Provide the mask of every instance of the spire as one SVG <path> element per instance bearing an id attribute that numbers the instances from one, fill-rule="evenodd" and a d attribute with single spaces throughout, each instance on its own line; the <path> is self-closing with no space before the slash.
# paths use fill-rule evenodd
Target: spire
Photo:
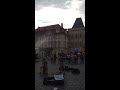
<path id="1" fill-rule="evenodd" d="M 79 28 L 84 27 L 83 22 L 81 18 L 76 18 L 76 20 L 72 28 Z"/>

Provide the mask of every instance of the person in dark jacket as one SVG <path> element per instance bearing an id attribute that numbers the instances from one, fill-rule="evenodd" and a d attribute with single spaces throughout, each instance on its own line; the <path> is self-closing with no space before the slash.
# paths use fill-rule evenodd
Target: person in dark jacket
<path id="1" fill-rule="evenodd" d="M 69 64 L 71 63 L 70 60 L 70 54 L 67 55 L 67 56 Z"/>
<path id="2" fill-rule="evenodd" d="M 74 63 L 77 64 L 77 55 L 74 55 Z"/>
<path id="3" fill-rule="evenodd" d="M 54 65 L 56 62 L 56 54 L 54 54 Z"/>
<path id="4" fill-rule="evenodd" d="M 48 74 L 48 64 L 46 60 L 44 58 L 42 62 L 43 74 Z"/>
<path id="5" fill-rule="evenodd" d="M 53 59 L 53 53 L 51 56 L 51 65 L 53 62 L 54 57 Z"/>
<path id="6" fill-rule="evenodd" d="M 80 55 L 81 64 L 85 63 L 84 62 L 84 57 L 82 53 L 82 51 Z"/>
<path id="7" fill-rule="evenodd" d="M 64 59 L 65 61 L 64 57 L 65 59 L 65 54 L 63 52 L 63 50 L 59 55 L 60 59 L 59 57 L 60 65 L 60 69 L 59 67 L 60 73 L 64 72 Z"/>

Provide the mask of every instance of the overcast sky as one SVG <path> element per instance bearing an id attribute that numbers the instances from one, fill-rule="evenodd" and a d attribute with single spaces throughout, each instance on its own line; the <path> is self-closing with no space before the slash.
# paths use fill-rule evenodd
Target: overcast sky
<path id="1" fill-rule="evenodd" d="M 59 24 L 63 23 L 63 27 L 66 28 L 72 28 L 73 25 L 75 21 L 75 19 L 81 17 L 85 25 L 85 0 L 35 0 L 35 28 L 43 26 L 51 25 L 55 24 Z"/>

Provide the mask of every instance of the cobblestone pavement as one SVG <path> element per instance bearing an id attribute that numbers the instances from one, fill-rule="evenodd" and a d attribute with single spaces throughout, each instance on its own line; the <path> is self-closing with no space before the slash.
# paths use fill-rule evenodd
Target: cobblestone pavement
<path id="1" fill-rule="evenodd" d="M 57 86 L 47 85 L 43 85 L 43 78 L 44 76 L 39 74 L 40 70 L 41 62 L 36 62 L 35 65 L 35 90 L 53 90 L 54 86 L 55 87 L 59 88 L 59 90 L 85 90 L 85 64 L 79 65 L 75 65 L 65 64 L 70 67 L 77 68 L 79 69 L 81 73 L 77 75 L 75 75 L 70 72 L 65 72 L 65 77 L 64 75 L 65 80 L 64 78 L 65 83 L 64 86 Z M 59 64 L 51 64 L 49 60 L 48 63 L 48 72 L 50 77 L 50 75 L 53 76 L 53 74 L 57 72 L 59 67 Z"/>

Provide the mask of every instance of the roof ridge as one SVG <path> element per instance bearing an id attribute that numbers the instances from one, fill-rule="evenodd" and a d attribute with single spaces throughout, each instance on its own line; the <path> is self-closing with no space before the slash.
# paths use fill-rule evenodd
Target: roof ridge
<path id="1" fill-rule="evenodd" d="M 42 27 L 46 27 L 53 26 L 59 25 L 60 26 L 59 24 L 52 24 L 54 25 L 42 26 Z M 38 28 L 42 28 L 40 27 L 38 27 Z"/>

